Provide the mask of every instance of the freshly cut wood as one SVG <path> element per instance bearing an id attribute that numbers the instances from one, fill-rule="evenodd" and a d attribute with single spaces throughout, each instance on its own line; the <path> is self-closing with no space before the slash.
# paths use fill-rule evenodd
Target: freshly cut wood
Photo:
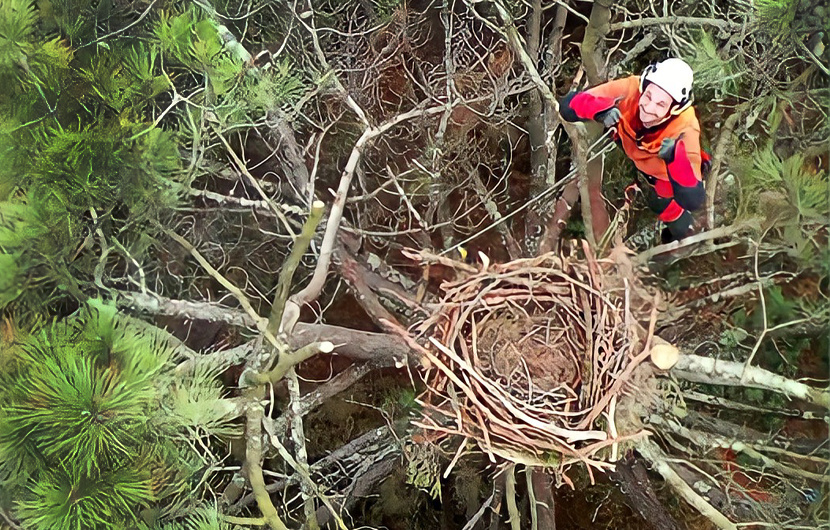
<path id="1" fill-rule="evenodd" d="M 679 361 L 679 349 L 672 345 L 667 343 L 661 343 L 653 346 L 650 351 L 650 359 L 654 365 L 663 370 L 669 370 Z"/>

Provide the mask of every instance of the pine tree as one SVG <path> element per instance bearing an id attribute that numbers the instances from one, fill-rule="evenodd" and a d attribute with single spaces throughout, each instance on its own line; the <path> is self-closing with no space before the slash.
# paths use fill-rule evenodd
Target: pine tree
<path id="1" fill-rule="evenodd" d="M 0 488 L 4 507 L 11 508 L 27 527 L 49 530 L 89 530 L 127 527 L 138 524 L 140 508 L 156 504 L 167 514 L 193 502 L 175 496 L 202 466 L 196 454 L 179 446 L 176 441 L 197 428 L 209 433 L 232 433 L 233 408 L 222 399 L 220 387 L 213 373 L 203 371 L 184 378 L 174 376 L 175 361 L 183 349 L 163 331 L 127 319 L 100 302 L 92 302 L 76 316 L 45 325 L 27 335 L 19 330 L 8 334 L 2 345 L 3 366 L 0 370 Z"/>

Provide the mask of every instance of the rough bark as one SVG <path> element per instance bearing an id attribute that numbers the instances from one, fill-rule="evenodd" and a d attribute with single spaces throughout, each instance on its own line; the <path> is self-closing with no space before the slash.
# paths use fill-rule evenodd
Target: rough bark
<path id="1" fill-rule="evenodd" d="M 628 505 L 635 511 L 640 514 L 650 527 L 656 530 L 681 530 L 681 528 L 668 512 L 665 507 L 658 499 L 652 487 L 646 469 L 641 462 L 636 459 L 633 454 L 629 454 L 616 463 L 615 471 L 610 475 L 613 480 L 618 483 L 622 492 L 626 497 Z"/>
<path id="2" fill-rule="evenodd" d="M 594 0 L 589 22 L 586 28 L 580 51 L 584 68 L 590 85 L 596 85 L 605 81 L 605 56 L 603 42 L 604 38 L 610 30 L 611 8 L 615 0 Z"/>

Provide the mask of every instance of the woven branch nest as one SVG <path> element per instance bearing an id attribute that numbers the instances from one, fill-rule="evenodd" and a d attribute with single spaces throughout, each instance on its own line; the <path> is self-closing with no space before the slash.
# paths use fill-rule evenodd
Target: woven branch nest
<path id="1" fill-rule="evenodd" d="M 586 247 L 587 259 L 548 254 L 535 258 L 484 267 L 478 271 L 444 285 L 440 308 L 416 329 L 428 341 L 422 352 L 430 366 L 425 377 L 427 389 L 421 399 L 424 405 L 424 417 L 417 424 L 431 441 L 453 436 L 475 441 L 494 463 L 498 457 L 515 462 L 563 469 L 574 462 L 584 462 L 589 469 L 608 469 L 620 443 L 645 434 L 614 424 L 614 407 L 635 367 L 647 356 L 642 354 L 644 339 L 638 320 L 648 320 L 652 300 L 644 300 L 642 288 L 622 279 L 617 261 L 595 261 Z M 462 442 L 458 457 L 467 444 Z"/>

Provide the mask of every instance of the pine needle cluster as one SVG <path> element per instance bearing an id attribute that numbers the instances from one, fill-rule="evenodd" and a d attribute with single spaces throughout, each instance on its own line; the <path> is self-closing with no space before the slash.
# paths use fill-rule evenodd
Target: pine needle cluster
<path id="1" fill-rule="evenodd" d="M 4 338 L 0 384 L 0 500 L 29 528 L 49 530 L 90 530 L 133 527 L 140 522 L 140 509 L 159 505 L 167 512 L 184 504 L 172 494 L 183 491 L 193 494 L 186 486 L 204 463 L 188 446 L 176 442 L 199 428 L 205 434 L 232 433 L 233 408 L 226 404 L 214 372 L 176 378 L 173 371 L 181 347 L 163 331 L 127 319 L 103 303 L 93 302 L 72 318 L 53 322 L 25 336 L 20 330 Z"/>

